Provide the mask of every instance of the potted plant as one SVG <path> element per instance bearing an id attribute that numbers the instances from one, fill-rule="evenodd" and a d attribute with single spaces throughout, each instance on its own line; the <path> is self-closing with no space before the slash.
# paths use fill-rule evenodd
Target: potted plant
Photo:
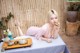
<path id="1" fill-rule="evenodd" d="M 11 11 L 7 17 L 2 17 L 0 20 L 0 41 L 2 39 L 3 35 L 3 30 L 7 30 L 8 28 L 8 23 L 10 19 L 14 17 L 11 13 Z"/>
<path id="2" fill-rule="evenodd" d="M 67 9 L 68 11 L 67 12 L 68 18 L 67 16 L 67 21 L 72 22 L 76 22 L 77 21 L 77 17 L 79 9 L 79 5 L 75 3 L 70 3 L 70 4 Z"/>
<path id="3" fill-rule="evenodd" d="M 68 9 L 67 13 L 67 17 L 66 26 L 66 34 L 70 36 L 78 35 L 77 34 L 79 25 L 78 20 L 78 13 L 80 9 L 80 4 L 74 3 L 70 3 L 70 6 L 69 4 L 67 11 Z"/>

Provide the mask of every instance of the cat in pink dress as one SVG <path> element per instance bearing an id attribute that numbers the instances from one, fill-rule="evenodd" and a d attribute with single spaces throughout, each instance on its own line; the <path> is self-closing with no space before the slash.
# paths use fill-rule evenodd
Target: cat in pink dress
<path id="1" fill-rule="evenodd" d="M 39 27 L 33 26 L 29 27 L 26 33 L 26 35 L 28 35 L 36 37 L 36 39 L 40 39 L 48 42 L 52 42 L 52 39 L 56 39 L 58 37 L 59 33 L 58 34 L 60 26 L 57 16 L 58 18 L 57 12 L 55 10 L 51 10 L 49 13 L 49 20 L 47 24 L 46 22 L 43 26 Z M 23 34 L 19 26 L 18 25 L 18 29 L 21 35 L 23 35 Z"/>

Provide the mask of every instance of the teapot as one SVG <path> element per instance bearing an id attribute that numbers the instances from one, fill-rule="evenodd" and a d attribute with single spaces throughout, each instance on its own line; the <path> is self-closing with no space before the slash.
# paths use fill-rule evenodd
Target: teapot
<path id="1" fill-rule="evenodd" d="M 2 40 L 5 42 L 9 42 L 10 38 L 8 37 L 7 37 Z"/>
<path id="2" fill-rule="evenodd" d="M 20 39 L 22 40 L 19 40 L 19 44 L 24 44 L 28 42 L 24 39 Z"/>

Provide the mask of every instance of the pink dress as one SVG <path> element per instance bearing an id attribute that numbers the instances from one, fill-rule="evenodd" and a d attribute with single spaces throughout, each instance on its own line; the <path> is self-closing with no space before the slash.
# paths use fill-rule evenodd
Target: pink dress
<path id="1" fill-rule="evenodd" d="M 51 37 L 50 30 L 50 28 L 49 23 L 47 23 L 45 24 L 41 27 L 31 26 L 29 29 L 28 27 L 27 34 L 28 35 L 34 36 L 39 39 L 41 37 L 52 38 L 54 37 Z M 54 31 L 55 29 L 55 34 L 54 32 L 53 36 L 57 36 L 58 32 L 58 31 L 55 27 Z"/>

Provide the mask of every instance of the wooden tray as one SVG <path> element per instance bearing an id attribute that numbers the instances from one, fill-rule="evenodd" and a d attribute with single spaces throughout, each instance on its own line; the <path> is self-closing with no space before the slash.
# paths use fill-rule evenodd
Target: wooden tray
<path id="1" fill-rule="evenodd" d="M 8 43 L 4 42 L 2 46 L 2 48 L 6 50 L 9 49 L 18 48 L 23 47 L 27 47 L 28 45 L 28 47 L 32 45 L 32 39 L 30 38 L 26 38 L 27 42 L 26 44 L 16 44 L 15 46 L 15 44 L 11 46 L 8 45 Z M 16 39 L 15 41 L 17 41 Z"/>

